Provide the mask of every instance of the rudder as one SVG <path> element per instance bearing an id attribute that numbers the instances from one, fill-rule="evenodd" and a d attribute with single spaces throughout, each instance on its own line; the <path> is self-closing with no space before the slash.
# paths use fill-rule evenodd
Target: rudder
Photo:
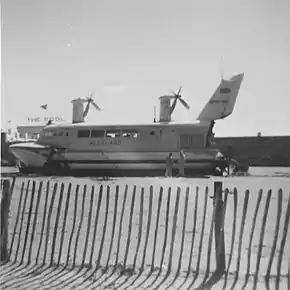
<path id="1" fill-rule="evenodd" d="M 222 79 L 220 84 L 209 101 L 199 115 L 197 120 L 204 121 L 202 120 L 210 121 L 224 118 L 232 114 L 240 87 L 242 81 L 244 76 L 243 72 L 242 74 L 238 74 L 233 76 L 228 80 Z"/>

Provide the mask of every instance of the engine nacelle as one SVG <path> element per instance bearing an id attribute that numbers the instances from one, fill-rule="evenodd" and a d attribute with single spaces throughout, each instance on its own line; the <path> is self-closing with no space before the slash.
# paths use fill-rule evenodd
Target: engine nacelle
<path id="1" fill-rule="evenodd" d="M 72 100 L 73 107 L 72 118 L 72 123 L 79 123 L 84 122 L 84 106 L 83 104 L 87 101 L 80 99 L 82 98 L 80 98 Z"/>
<path id="2" fill-rule="evenodd" d="M 170 112 L 171 108 L 171 101 L 172 97 L 170 96 L 162 96 L 159 98 L 160 102 L 160 107 L 159 122 L 170 122 L 171 120 L 171 116 Z"/>

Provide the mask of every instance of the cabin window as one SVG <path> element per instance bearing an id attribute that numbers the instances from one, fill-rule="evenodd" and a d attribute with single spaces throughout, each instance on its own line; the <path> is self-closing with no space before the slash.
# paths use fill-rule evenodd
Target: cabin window
<path id="1" fill-rule="evenodd" d="M 51 131 L 46 131 L 45 133 L 44 131 L 44 136 L 47 137 L 52 137 L 53 135 Z"/>
<path id="2" fill-rule="evenodd" d="M 105 135 L 105 131 L 103 130 L 92 130 L 91 133 L 91 137 L 94 138 L 103 138 Z"/>
<path id="3" fill-rule="evenodd" d="M 59 136 L 63 136 L 64 132 L 60 131 L 62 132 L 59 132 Z"/>
<path id="4" fill-rule="evenodd" d="M 124 131 L 123 129 L 122 135 L 123 137 L 132 138 L 137 138 L 138 134 L 138 131 L 134 130 L 126 129 Z"/>
<path id="5" fill-rule="evenodd" d="M 65 132 L 65 136 L 69 136 L 69 132 Z"/>
<path id="6" fill-rule="evenodd" d="M 78 138 L 88 138 L 90 135 L 90 131 L 88 130 L 79 130 L 78 133 Z"/>
<path id="7" fill-rule="evenodd" d="M 106 130 L 106 137 L 109 138 L 116 138 L 121 137 L 121 131 L 119 130 Z"/>
<path id="8" fill-rule="evenodd" d="M 58 135 L 57 132 L 53 132 L 53 136 L 57 136 Z"/>

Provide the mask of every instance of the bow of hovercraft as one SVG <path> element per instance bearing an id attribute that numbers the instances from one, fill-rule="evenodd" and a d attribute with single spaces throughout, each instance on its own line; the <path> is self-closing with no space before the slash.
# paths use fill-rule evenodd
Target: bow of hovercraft
<path id="1" fill-rule="evenodd" d="M 44 165 L 47 161 L 51 148 L 49 146 L 45 146 L 38 144 L 34 142 L 29 142 L 31 143 L 19 143 L 13 144 L 9 146 L 11 153 L 15 156 L 18 161 L 19 170 L 25 172 L 38 172 L 42 170 Z"/>

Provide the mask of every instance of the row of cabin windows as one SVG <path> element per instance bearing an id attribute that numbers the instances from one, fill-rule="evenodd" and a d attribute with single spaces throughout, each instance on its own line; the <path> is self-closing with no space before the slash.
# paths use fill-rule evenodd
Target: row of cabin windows
<path id="1" fill-rule="evenodd" d="M 44 131 L 44 136 L 47 137 L 51 137 L 62 136 L 60 137 L 65 136 L 65 137 L 69 136 L 69 132 L 59 131 L 60 132 L 54 131 L 55 132 L 50 131 L 46 131 L 45 133 Z"/>
<path id="2" fill-rule="evenodd" d="M 124 137 L 133 138 L 137 138 L 138 134 L 139 133 L 135 130 L 79 130 L 78 133 L 78 138 L 115 138 Z"/>
<path id="3" fill-rule="evenodd" d="M 126 137 L 137 138 L 138 134 L 138 132 L 133 130 L 122 130 L 124 131 L 116 130 L 79 130 L 78 133 L 78 137 L 81 138 L 90 138 L 88 137 L 97 138 L 102 138 L 106 137 L 109 138 Z M 44 131 L 44 136 L 48 137 L 65 136 L 69 136 L 69 132 L 59 131 L 46 131 L 45 133 Z"/>

